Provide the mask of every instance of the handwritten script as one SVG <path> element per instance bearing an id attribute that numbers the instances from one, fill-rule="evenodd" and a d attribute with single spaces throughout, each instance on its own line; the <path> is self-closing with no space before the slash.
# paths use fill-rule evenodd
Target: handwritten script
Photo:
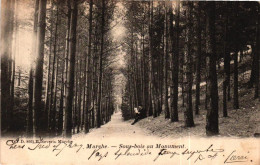
<path id="1" fill-rule="evenodd" d="M 111 159 L 116 161 L 121 159 L 138 157 L 136 158 L 141 159 L 150 160 L 153 162 L 157 162 L 163 160 L 172 159 L 180 159 L 188 161 L 192 161 L 192 164 L 199 164 L 205 160 L 212 161 L 217 160 L 217 161 L 221 160 L 223 164 L 247 162 L 247 164 L 254 162 L 250 156 L 250 151 L 242 152 L 238 152 L 237 149 L 225 149 L 217 146 L 213 144 L 205 145 L 200 146 L 199 148 L 195 148 L 191 146 L 187 146 L 184 144 L 151 144 L 147 145 L 141 144 L 120 144 L 114 145 L 102 144 L 95 144 L 89 143 L 83 144 L 76 141 L 60 139 L 61 140 L 46 140 L 41 137 L 37 139 L 23 139 L 19 138 L 6 140 L 5 144 L 8 149 L 13 151 L 22 150 L 26 150 L 30 152 L 39 151 L 48 152 L 52 153 L 56 157 L 62 156 L 63 152 L 69 152 L 73 154 L 77 154 L 82 153 L 86 154 L 86 160 L 102 161 L 107 159 Z"/>

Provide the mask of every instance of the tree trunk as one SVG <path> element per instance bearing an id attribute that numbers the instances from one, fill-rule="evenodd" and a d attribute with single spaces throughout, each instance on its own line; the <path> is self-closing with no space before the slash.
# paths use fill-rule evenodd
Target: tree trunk
<path id="1" fill-rule="evenodd" d="M 233 108 L 235 109 L 239 109 L 239 103 L 238 88 L 238 51 L 235 51 L 234 56 L 234 97 Z"/>
<path id="2" fill-rule="evenodd" d="M 26 132 L 28 137 L 32 137 L 33 135 L 33 129 L 35 129 L 34 123 L 33 120 L 33 73 L 34 67 L 33 69 L 33 64 L 31 63 L 29 74 L 28 92 L 29 97 L 28 102 L 27 122 Z M 35 4 L 34 19 L 33 35 L 32 55 L 35 55 L 36 51 L 36 45 L 37 33 L 38 15 L 39 4 L 39 0 L 35 0 Z"/>
<path id="3" fill-rule="evenodd" d="M 52 114 L 51 117 L 52 119 L 51 122 L 52 120 L 51 125 L 51 135 L 56 135 L 56 111 L 57 103 L 56 105 L 57 101 L 57 91 L 58 75 L 59 60 L 57 57 L 56 71 L 55 75 L 54 94 L 54 98 L 52 110 Z M 56 49 L 56 45 L 54 48 Z"/>
<path id="4" fill-rule="evenodd" d="M 178 84 L 179 78 L 179 40 L 180 36 L 179 29 L 180 9 L 180 2 L 179 0 L 177 1 L 176 14 L 176 30 L 175 37 L 174 39 L 173 28 L 172 21 L 173 23 L 173 15 L 171 6 L 170 8 L 170 28 L 172 44 L 172 50 L 173 48 L 172 57 L 172 62 L 173 68 L 172 73 L 173 91 L 173 95 L 172 108 L 171 106 L 172 111 L 171 116 L 171 121 L 174 122 L 175 122 L 179 121 L 178 112 L 178 88 L 179 82 Z M 175 43 L 174 41 L 175 39 Z"/>
<path id="5" fill-rule="evenodd" d="M 201 23 L 200 19 L 201 15 L 201 2 L 198 2 L 197 12 L 198 10 L 197 17 L 197 50 L 196 67 L 196 93 L 195 110 L 195 114 L 198 115 L 199 113 L 200 97 L 200 90 L 201 74 Z"/>
<path id="6" fill-rule="evenodd" d="M 87 62 L 86 66 L 87 68 L 86 72 L 87 71 L 86 75 L 87 81 L 86 79 L 87 84 L 86 103 L 85 118 L 83 119 L 85 119 L 84 123 L 85 127 L 85 133 L 88 133 L 89 131 L 89 122 L 88 117 L 91 104 L 91 86 L 92 88 L 91 79 L 91 69 L 90 71 L 91 65 L 91 55 L 92 33 L 92 26 L 93 8 L 93 0 L 90 0 L 89 5 L 89 24 L 88 43 L 88 47 Z"/>
<path id="7" fill-rule="evenodd" d="M 255 79 L 256 75 L 256 72 L 255 74 L 256 70 L 255 71 L 256 67 L 256 63 L 257 49 L 256 45 L 253 44 L 252 47 L 252 55 L 251 53 L 252 59 L 251 73 L 249 83 L 248 85 L 250 89 L 251 88 L 254 86 L 256 78 Z"/>
<path id="8" fill-rule="evenodd" d="M 256 63 L 255 67 L 256 65 L 255 71 L 256 75 L 255 73 L 255 90 L 254 97 L 255 99 L 259 97 L 259 85 L 260 87 L 259 78 L 259 74 L 260 70 L 259 72 L 260 65 L 259 67 L 260 63 L 260 59 L 259 58 L 260 54 L 260 50 L 259 46 L 260 48 L 259 42 L 260 44 L 260 39 L 259 35 L 260 36 L 259 32 L 260 20 L 260 8 L 258 5 L 258 10 L 257 10 L 258 12 L 256 28 L 256 57 L 255 55 L 256 59 Z"/>
<path id="9" fill-rule="evenodd" d="M 150 1 L 149 4 L 149 65 L 150 69 L 149 76 L 149 116 L 152 115 L 154 116 L 152 117 L 156 117 L 155 102 L 154 98 L 153 75 L 153 44 L 152 40 L 153 42 L 153 1 Z"/>
<path id="10" fill-rule="evenodd" d="M 50 92 L 50 82 L 49 77 L 50 79 L 51 62 L 52 46 L 53 30 L 53 20 L 54 16 L 53 11 L 53 1 L 51 1 L 50 16 L 50 31 L 49 48 L 49 53 L 48 64 L 47 79 L 46 83 L 45 100 L 45 107 L 44 112 L 47 117 L 47 121 L 46 126 L 47 124 L 47 130 L 51 129 L 50 128 L 49 126 L 50 122 L 50 115 L 49 117 L 50 113 L 49 113 L 50 111 L 51 103 L 52 99 L 48 98 L 50 97 L 50 93 L 48 93 L 53 91 L 51 90 Z M 54 72 L 54 67 L 53 70 Z"/>
<path id="11" fill-rule="evenodd" d="M 228 46 L 229 40 L 229 35 L 228 37 L 229 31 L 229 27 L 228 29 L 229 23 L 229 2 L 226 2 L 226 7 L 225 24 L 225 33 L 224 50 L 224 69 L 225 73 L 224 74 L 223 91 L 223 117 L 227 117 L 228 116 L 227 109 L 227 89 L 229 85 L 230 79 L 230 59 L 229 44 Z"/>
<path id="12" fill-rule="evenodd" d="M 99 128 L 101 125 L 101 106 L 102 88 L 101 90 L 102 86 L 102 75 L 103 67 L 102 69 L 103 65 L 102 64 L 103 60 L 102 62 L 103 55 L 104 39 L 104 35 L 105 19 L 105 0 L 102 0 L 102 11 L 101 34 L 101 44 L 99 60 L 99 69 L 98 86 L 98 92 L 97 109 L 97 127 Z"/>
<path id="13" fill-rule="evenodd" d="M 28 104 L 27 121 L 27 125 L 26 130 L 28 138 L 33 136 L 33 129 L 35 129 L 35 128 L 33 120 L 33 75 L 34 67 L 33 69 L 33 64 L 31 61 L 29 74 L 28 91 L 29 98 L 28 100 Z M 35 0 L 35 4 L 34 19 L 33 35 L 32 53 L 32 55 L 35 55 L 36 51 L 36 46 L 37 32 L 38 16 L 39 4 L 39 0 Z M 33 57 L 32 59 L 34 59 Z M 19 85 L 20 87 L 20 84 Z"/>
<path id="14" fill-rule="evenodd" d="M 50 130 L 53 134 L 53 125 L 56 123 L 53 123 L 55 118 L 54 116 L 56 108 L 55 100 L 56 101 L 55 95 L 56 91 L 56 85 L 58 70 L 58 66 L 57 49 L 57 40 L 58 20 L 58 9 L 57 7 L 56 16 L 55 27 L 54 36 L 53 55 L 52 72 L 51 87 L 51 91 L 50 102 L 48 110 L 48 130 Z M 55 69 L 55 65 L 56 63 L 56 67 Z"/>
<path id="15" fill-rule="evenodd" d="M 145 47 L 145 43 L 144 43 L 145 41 L 144 32 L 145 34 L 144 29 L 144 23 L 142 26 L 142 31 L 143 29 L 142 34 L 143 32 L 142 37 L 142 82 L 143 86 L 142 91 L 143 103 L 143 107 L 146 113 L 148 111 L 147 100 L 148 100 L 147 91 L 147 78 L 146 74 L 147 76 L 146 67 L 146 62 Z M 145 18 L 145 13 L 144 15 L 144 20 Z"/>
<path id="16" fill-rule="evenodd" d="M 43 113 L 42 108 L 43 108 L 42 99 L 42 89 L 43 75 L 43 71 L 44 51 L 44 45 L 45 33 L 46 21 L 45 23 L 46 17 L 46 6 L 47 0 L 39 0 L 39 9 L 37 33 L 37 40 L 36 45 L 37 43 L 36 50 L 36 67 L 34 79 L 33 94 L 34 101 L 33 104 L 33 108 L 35 116 L 35 119 L 34 119 L 36 127 L 36 134 L 40 134 L 41 130 L 42 130 L 41 125 L 41 117 Z"/>
<path id="17" fill-rule="evenodd" d="M 209 36 L 209 60 L 210 58 L 209 65 L 209 82 L 210 102 L 210 109 L 208 109 L 207 114 L 206 130 L 206 134 L 209 136 L 214 135 L 219 133 L 218 120 L 218 85 L 217 81 L 216 64 L 216 45 L 215 26 L 215 11 L 216 7 L 215 2 L 208 2 L 207 11 L 207 25 Z"/>
<path id="18" fill-rule="evenodd" d="M 185 126 L 188 127 L 193 127 L 194 125 L 193 115 L 192 106 L 192 84 L 193 80 L 192 71 L 192 52 L 191 48 L 192 30 L 192 24 L 191 26 L 192 20 L 192 14 L 193 2 L 188 2 L 188 7 L 187 16 L 188 20 L 187 35 L 187 51 L 184 58 L 185 58 L 185 66 L 184 70 L 185 76 L 185 82 L 184 80 L 185 85 L 186 101 L 186 105 L 184 113 Z"/>
<path id="19" fill-rule="evenodd" d="M 65 136 L 67 137 L 71 137 L 72 135 L 72 107 L 74 91 L 73 92 L 74 86 L 74 78 L 75 64 L 76 46 L 76 35 L 77 19 L 78 11 L 77 0 L 73 0 L 73 2 L 71 12 L 71 19 L 70 34 L 69 53 L 69 60 L 70 58 L 69 65 L 69 70 L 68 83 L 68 87 L 66 96 L 66 100 L 65 119 L 65 128 L 64 126 Z"/>
<path id="20" fill-rule="evenodd" d="M 67 26 L 66 35 L 65 52 L 65 65 L 64 76 L 63 74 L 64 78 L 64 84 L 63 86 L 64 90 L 63 94 L 66 96 L 64 96 L 63 107 L 67 108 L 66 107 L 67 90 L 68 88 L 68 70 L 69 54 L 69 47 L 70 31 L 71 27 L 70 29 L 71 19 L 71 7 L 70 0 L 68 0 L 66 1 L 67 5 Z M 66 114 L 65 116 L 66 111 L 63 111 L 63 117 L 64 115 L 63 120 L 64 120 L 63 124 L 64 130 L 65 128 L 65 118 Z"/>
<path id="21" fill-rule="evenodd" d="M 62 71 L 62 77 L 60 93 L 60 103 L 59 107 L 58 122 L 58 135 L 61 135 L 62 134 L 63 126 L 63 116 L 64 100 L 64 71 Z M 65 65 L 66 61 L 64 62 L 63 63 L 62 69 L 64 70 L 65 69 Z"/>
<path id="22" fill-rule="evenodd" d="M 82 61 L 83 60 L 79 59 L 79 79 L 78 77 L 79 81 L 79 89 L 78 94 L 79 92 L 78 97 L 78 117 L 77 128 L 77 132 L 78 134 L 80 130 L 81 120 L 82 120 L 81 115 L 81 106 L 82 90 L 82 77 L 81 79 L 82 71 Z M 79 58 L 81 58 L 80 56 Z"/>
<path id="23" fill-rule="evenodd" d="M 168 76 L 168 16 L 167 18 L 168 10 L 168 5 L 167 3 L 169 2 L 164 2 L 165 7 L 164 11 L 165 9 L 164 28 L 164 107 L 165 115 L 165 119 L 170 118 L 170 115 L 168 103 L 168 82 L 167 84 Z"/>

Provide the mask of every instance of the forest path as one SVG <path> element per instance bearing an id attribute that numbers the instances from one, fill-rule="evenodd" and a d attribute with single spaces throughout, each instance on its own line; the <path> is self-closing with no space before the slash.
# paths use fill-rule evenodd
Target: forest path
<path id="1" fill-rule="evenodd" d="M 123 119 L 121 111 L 117 111 L 119 112 L 114 113 L 111 118 L 111 121 L 103 125 L 99 128 L 91 129 L 89 133 L 88 134 L 84 134 L 83 132 L 76 134 L 73 135 L 73 139 L 76 138 L 80 138 L 84 137 L 89 138 L 106 138 L 104 139 L 111 138 L 129 138 L 133 139 L 135 138 L 146 137 L 151 136 L 146 129 L 143 129 L 137 126 L 133 125 L 131 125 L 131 122 L 134 120 L 124 121 Z"/>

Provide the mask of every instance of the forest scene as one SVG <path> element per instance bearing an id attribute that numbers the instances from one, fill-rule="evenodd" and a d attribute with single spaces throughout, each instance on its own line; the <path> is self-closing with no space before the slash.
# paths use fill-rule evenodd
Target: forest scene
<path id="1" fill-rule="evenodd" d="M 48 137 L 63 137 L 70 138 L 87 134 L 95 134 L 95 130 L 101 130 L 96 135 L 113 134 L 113 133 L 130 135 L 139 133 L 150 136 L 169 137 L 195 136 L 260 137 L 260 100 L 259 91 L 260 83 L 259 79 L 260 71 L 260 36 L 259 32 L 260 24 L 260 3 L 256 1 L 238 2 L 166 1 L 97 0 L 1 0 L 1 7 L 1 136 Z"/>

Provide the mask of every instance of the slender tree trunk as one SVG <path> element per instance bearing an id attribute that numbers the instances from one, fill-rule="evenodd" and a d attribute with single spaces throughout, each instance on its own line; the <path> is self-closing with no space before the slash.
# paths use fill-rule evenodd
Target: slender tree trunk
<path id="1" fill-rule="evenodd" d="M 63 116 L 64 100 L 64 71 L 63 71 L 62 72 L 62 74 L 61 79 L 62 77 L 61 83 L 60 98 L 59 112 L 58 117 L 58 135 L 61 135 L 62 134 L 63 126 Z M 65 62 L 63 62 L 62 70 L 63 68 L 63 70 L 65 69 Z"/>
<path id="2" fill-rule="evenodd" d="M 229 27 L 228 29 L 229 23 L 229 2 L 226 2 L 226 7 L 225 24 L 225 34 L 224 51 L 224 68 L 225 74 L 224 74 L 223 91 L 223 117 L 227 117 L 228 116 L 227 109 L 227 91 L 228 85 L 230 81 L 230 55 L 228 43 L 229 43 L 228 35 L 229 33 Z"/>
<path id="3" fill-rule="evenodd" d="M 33 67 L 33 63 L 31 63 L 29 74 L 28 92 L 29 97 L 28 102 L 27 122 L 26 133 L 27 131 L 27 136 L 29 137 L 33 136 L 33 129 L 35 129 L 35 128 L 33 120 L 33 73 L 34 69 Z M 34 25 L 33 29 L 32 50 L 32 55 L 35 55 L 36 51 L 36 46 L 37 32 L 38 16 L 39 4 L 39 0 L 35 0 L 35 4 L 34 10 L 35 8 L 34 15 Z M 33 57 L 30 58 L 34 59 Z M 20 87 L 20 84 L 19 85 Z"/>
<path id="4" fill-rule="evenodd" d="M 180 72 L 181 76 L 181 82 L 182 96 L 182 107 L 185 107 L 185 98 L 184 83 L 184 58 L 182 55 L 181 60 L 181 62 L 180 67 L 181 65 L 180 69 L 181 68 Z"/>
<path id="5" fill-rule="evenodd" d="M 255 74 L 256 72 L 255 77 L 255 90 L 254 97 L 255 99 L 259 97 L 259 85 L 260 87 L 259 79 L 260 75 L 259 77 L 260 60 L 259 55 L 260 57 L 260 39 L 259 35 L 260 36 L 259 32 L 260 24 L 260 7 L 258 6 L 258 15 L 257 19 L 258 18 L 256 26 L 256 57 L 255 55 L 256 59 L 256 67 L 255 72 L 256 70 Z"/>
<path id="6" fill-rule="evenodd" d="M 234 100 L 233 105 L 234 109 L 239 109 L 239 103 L 238 88 L 238 51 L 235 51 L 234 58 Z"/>
<path id="7" fill-rule="evenodd" d="M 168 10 L 168 6 L 167 2 L 163 2 L 165 3 L 164 10 L 165 10 L 164 25 L 164 105 L 165 119 L 170 118 L 170 115 L 168 103 L 168 82 L 167 84 L 168 78 L 168 16 L 167 18 Z"/>
<path id="8" fill-rule="evenodd" d="M 66 96 L 66 100 L 65 119 L 65 128 L 64 126 L 65 136 L 67 137 L 71 137 L 72 135 L 72 107 L 74 91 L 73 92 L 74 86 L 74 78 L 75 64 L 76 46 L 76 31 L 77 23 L 78 7 L 77 0 L 73 0 L 73 2 L 71 12 L 71 19 L 70 34 L 69 53 L 69 60 L 70 58 L 69 65 L 69 70 L 68 83 L 68 87 Z"/>
<path id="9" fill-rule="evenodd" d="M 82 72 L 81 74 L 82 68 L 82 61 L 83 60 L 79 59 L 79 79 L 78 77 L 79 81 L 79 89 L 78 94 L 79 92 L 78 99 L 78 117 L 77 128 L 77 132 L 78 134 L 80 130 L 81 120 L 82 120 L 81 117 L 81 105 L 82 89 L 82 77 L 81 79 Z M 79 58 L 81 58 L 80 56 Z"/>
<path id="10" fill-rule="evenodd" d="M 218 134 L 219 130 L 218 123 L 218 85 L 217 81 L 216 64 L 216 46 L 215 27 L 215 12 L 216 6 L 215 2 L 208 2 L 207 11 L 207 26 L 209 34 L 209 58 L 210 60 L 209 65 L 209 81 L 210 101 L 210 109 L 208 109 L 207 113 L 206 132 L 207 136 Z"/>
<path id="11" fill-rule="evenodd" d="M 187 13 L 188 19 L 187 38 L 187 51 L 184 58 L 185 58 L 185 83 L 185 91 L 187 98 L 186 103 L 186 107 L 184 113 L 185 126 L 188 127 L 193 127 L 194 125 L 193 115 L 192 106 L 192 84 L 193 80 L 192 71 L 192 52 L 191 47 L 192 27 L 191 22 L 192 24 L 192 14 L 193 2 L 188 2 L 188 9 Z"/>
<path id="12" fill-rule="evenodd" d="M 206 75 L 205 73 L 206 84 L 205 99 L 205 109 L 208 110 L 208 105 L 210 100 L 209 96 L 210 98 L 209 93 L 209 66 L 208 68 L 209 63 L 209 59 L 207 56 L 205 59 L 206 67 L 205 65 L 205 69 Z"/>
<path id="13" fill-rule="evenodd" d="M 91 69 L 90 71 L 91 65 L 91 56 L 92 50 L 91 52 L 92 45 L 91 47 L 92 41 L 92 28 L 93 10 L 93 0 L 90 0 L 89 5 L 89 27 L 88 32 L 89 30 L 88 37 L 88 50 L 86 68 L 86 75 L 85 73 L 87 80 L 86 79 L 87 85 L 86 102 L 86 106 L 85 115 L 84 113 L 85 118 L 83 119 L 85 119 L 84 123 L 85 127 L 85 133 L 88 133 L 89 131 L 89 122 L 88 118 L 91 104 L 91 89 L 92 85 L 91 82 L 92 77 L 91 76 Z"/>
<path id="14" fill-rule="evenodd" d="M 146 76 L 147 78 L 146 74 L 147 76 L 146 67 L 146 60 L 145 49 L 145 45 L 144 41 L 145 43 L 144 32 L 144 23 L 143 25 L 143 29 L 142 27 L 143 32 L 142 41 L 142 69 L 143 67 L 142 72 L 143 70 L 142 76 L 143 88 L 142 90 L 143 94 L 142 92 L 143 100 L 143 107 L 146 113 L 148 111 L 147 100 L 148 99 L 147 94 L 147 81 Z M 145 13 L 144 15 L 144 20 L 145 18 Z"/>
<path id="15" fill-rule="evenodd" d="M 149 4 L 149 65 L 150 69 L 149 76 L 149 99 L 150 101 L 149 116 L 152 115 L 154 116 L 152 117 L 156 117 L 155 103 L 154 96 L 154 92 L 153 75 L 153 43 L 153 11 L 153 1 L 150 1 Z"/>
<path id="16" fill-rule="evenodd" d="M 179 121 L 178 112 L 178 98 L 179 72 L 179 34 L 179 28 L 180 10 L 180 2 L 179 0 L 177 1 L 176 14 L 176 29 L 175 38 L 174 40 L 173 27 L 172 23 L 173 21 L 173 15 L 171 7 L 170 8 L 170 20 L 171 24 L 170 27 L 172 43 L 172 48 L 174 49 L 172 53 L 173 53 L 173 67 L 172 75 L 173 87 L 173 97 L 171 119 L 172 122 L 176 122 Z M 175 39 L 175 43 L 174 41 Z"/>
<path id="17" fill-rule="evenodd" d="M 51 1 L 50 16 L 50 31 L 49 48 L 49 53 L 48 64 L 47 79 L 46 83 L 45 100 L 45 107 L 44 112 L 47 117 L 47 121 L 46 126 L 47 126 L 47 130 L 49 130 L 50 126 L 49 128 L 50 120 L 50 116 L 48 115 L 50 115 L 49 111 L 50 113 L 50 108 L 52 99 L 48 98 L 50 97 L 50 93 L 48 93 L 53 91 L 51 90 L 50 92 L 50 82 L 49 77 L 50 79 L 51 62 L 52 46 L 53 30 L 53 20 L 54 16 L 53 11 L 53 1 Z M 54 72 L 54 67 L 53 70 Z"/>
<path id="18" fill-rule="evenodd" d="M 76 59 L 75 78 L 74 77 L 75 81 L 75 87 L 74 91 L 75 91 L 74 95 L 73 114 L 73 134 L 75 133 L 75 129 L 77 124 L 78 116 L 77 109 L 78 111 L 78 102 L 77 104 L 78 98 L 78 75 L 79 67 L 78 69 L 79 63 L 79 59 L 78 61 L 77 57 L 75 57 Z"/>
<path id="19" fill-rule="evenodd" d="M 40 134 L 41 128 L 41 118 L 43 105 L 42 102 L 42 89 L 43 75 L 43 71 L 44 51 L 44 45 L 46 21 L 46 6 L 47 0 L 39 0 L 39 12 L 38 19 L 37 36 L 37 40 L 36 45 L 37 43 L 36 50 L 36 67 L 34 81 L 33 92 L 34 90 L 33 95 L 34 101 L 33 108 L 35 116 L 36 132 L 36 134 Z"/>
<path id="20" fill-rule="evenodd" d="M 200 91 L 201 75 L 201 23 L 200 19 L 201 15 L 201 2 L 198 2 L 197 12 L 198 10 L 197 19 L 197 50 L 196 67 L 196 93 L 195 110 L 195 114 L 199 114 L 200 97 Z"/>
<path id="21" fill-rule="evenodd" d="M 56 71 L 55 75 L 54 94 L 54 98 L 52 110 L 52 113 L 51 118 L 52 118 L 51 122 L 52 120 L 51 125 L 51 133 L 52 135 L 56 135 L 56 111 L 57 107 L 56 109 L 57 105 L 57 91 L 58 75 L 59 60 L 57 57 Z"/>
<path id="22" fill-rule="evenodd" d="M 17 85 L 20 86 L 21 84 L 21 70 L 19 68 L 18 73 L 18 80 Z"/>
<path id="23" fill-rule="evenodd" d="M 69 46 L 70 32 L 71 16 L 71 7 L 70 0 L 68 0 L 66 1 L 67 5 L 67 28 L 66 35 L 65 52 L 65 65 L 64 76 L 63 74 L 64 78 L 64 82 L 63 89 L 64 87 L 64 92 L 63 92 L 65 96 L 63 103 L 63 107 L 67 108 L 66 107 L 67 90 L 68 88 L 68 70 L 69 54 Z M 63 128 L 65 128 L 65 121 L 66 111 L 63 111 L 63 117 L 64 115 L 63 119 L 64 123 L 63 121 Z"/>
<path id="24" fill-rule="evenodd" d="M 48 110 L 48 130 L 52 130 L 51 131 L 53 134 L 53 129 L 54 121 L 52 121 L 56 118 L 53 115 L 55 114 L 56 106 L 55 102 L 56 100 L 55 96 L 56 90 L 56 85 L 58 70 L 58 64 L 57 51 L 57 47 L 58 23 L 58 9 L 57 7 L 56 16 L 55 27 L 54 36 L 53 55 L 52 72 L 51 87 L 51 91 L 50 102 Z M 56 67 L 55 69 L 55 65 L 56 63 Z"/>
<path id="25" fill-rule="evenodd" d="M 103 68 L 102 68 L 103 66 L 102 64 L 103 60 L 102 62 L 103 55 L 104 39 L 104 35 L 105 19 L 105 0 L 102 0 L 102 11 L 101 34 L 101 44 L 99 60 L 99 69 L 98 86 L 98 92 L 97 109 L 97 127 L 99 128 L 101 125 L 101 106 L 102 88 L 101 90 L 102 86 L 102 74 Z"/>

